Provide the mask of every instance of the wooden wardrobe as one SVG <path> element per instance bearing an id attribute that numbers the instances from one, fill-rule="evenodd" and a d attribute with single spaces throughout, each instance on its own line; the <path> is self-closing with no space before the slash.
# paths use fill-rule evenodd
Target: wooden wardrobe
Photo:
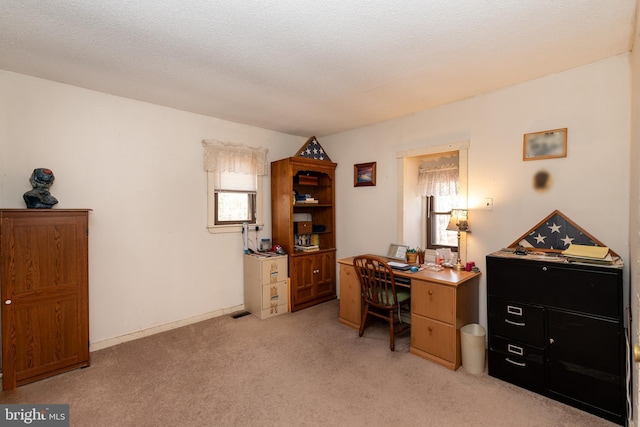
<path id="1" fill-rule="evenodd" d="M 21 385 L 73 369 L 89 365 L 88 266 L 88 209 L 0 209 L 0 290 L 1 300 L 3 390 L 9 390 Z"/>

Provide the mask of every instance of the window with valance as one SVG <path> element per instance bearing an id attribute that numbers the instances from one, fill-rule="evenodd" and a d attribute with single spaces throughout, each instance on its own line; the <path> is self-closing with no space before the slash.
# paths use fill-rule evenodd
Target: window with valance
<path id="1" fill-rule="evenodd" d="M 261 177 L 268 173 L 267 148 L 255 148 L 241 144 L 227 143 L 215 140 L 203 140 L 203 145 L 205 149 L 204 158 L 204 168 L 208 174 L 208 193 L 209 197 L 208 210 L 208 227 L 222 227 L 235 226 L 232 230 L 236 230 L 245 222 L 252 224 L 260 224 L 262 219 Z"/>
<path id="2" fill-rule="evenodd" d="M 419 169 L 418 183 L 421 196 L 426 199 L 424 204 L 425 208 L 424 216 L 426 226 L 427 248 L 432 249 L 443 247 L 455 247 L 457 243 L 456 234 L 446 230 L 449 221 L 451 209 L 457 207 L 459 188 L 459 168 L 457 163 L 438 164 L 434 162 L 424 162 Z"/>

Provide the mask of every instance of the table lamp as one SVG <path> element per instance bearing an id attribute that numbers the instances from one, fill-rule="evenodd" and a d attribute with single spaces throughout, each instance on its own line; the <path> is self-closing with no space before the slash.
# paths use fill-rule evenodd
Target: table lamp
<path id="1" fill-rule="evenodd" d="M 452 209 L 451 214 L 450 221 L 446 229 L 446 230 L 451 231 L 457 231 L 457 263 L 452 267 L 457 271 L 461 271 L 465 269 L 461 262 L 460 253 L 460 246 L 461 232 L 470 232 L 468 221 L 468 209 Z"/>

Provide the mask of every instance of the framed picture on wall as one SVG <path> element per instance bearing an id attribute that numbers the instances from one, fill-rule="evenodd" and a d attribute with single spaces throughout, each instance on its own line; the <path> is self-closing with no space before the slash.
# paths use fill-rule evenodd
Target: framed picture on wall
<path id="1" fill-rule="evenodd" d="M 524 134 L 523 153 L 523 161 L 567 157 L 567 128 Z"/>
<path id="2" fill-rule="evenodd" d="M 370 162 L 368 163 L 354 164 L 354 187 L 367 186 L 376 186 L 376 162 Z"/>

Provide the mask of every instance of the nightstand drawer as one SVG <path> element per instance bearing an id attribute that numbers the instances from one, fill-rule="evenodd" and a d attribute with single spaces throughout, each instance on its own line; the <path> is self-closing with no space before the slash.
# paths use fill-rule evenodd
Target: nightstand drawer
<path id="1" fill-rule="evenodd" d="M 433 320 L 417 315 L 414 313 L 411 318 L 411 346 L 430 354 L 450 362 L 455 362 L 456 358 L 456 330 L 454 326 Z"/>
<path id="2" fill-rule="evenodd" d="M 412 313 L 424 316 L 453 325 L 455 320 L 455 289 L 451 287 L 428 282 L 412 280 L 411 297 Z"/>
<path id="3" fill-rule="evenodd" d="M 285 305 L 285 312 L 288 299 L 287 281 L 285 281 L 276 283 L 267 285 L 263 285 L 262 300 L 262 309 L 268 309 L 274 305 Z"/>

